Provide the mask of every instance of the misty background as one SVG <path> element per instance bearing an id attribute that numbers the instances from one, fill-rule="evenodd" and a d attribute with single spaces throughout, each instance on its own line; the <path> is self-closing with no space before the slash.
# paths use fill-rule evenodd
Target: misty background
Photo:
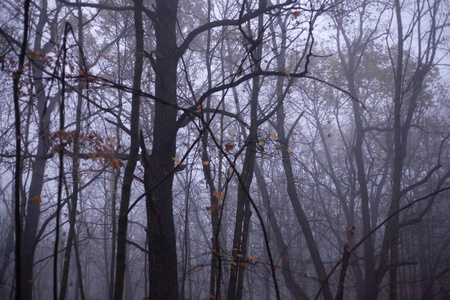
<path id="1" fill-rule="evenodd" d="M 343 299 L 445 299 L 450 297 L 450 181 L 449 0 L 362 1 L 344 0 L 246 0 L 242 1 L 190 0 L 2 0 L 0 7 L 0 299 Z"/>

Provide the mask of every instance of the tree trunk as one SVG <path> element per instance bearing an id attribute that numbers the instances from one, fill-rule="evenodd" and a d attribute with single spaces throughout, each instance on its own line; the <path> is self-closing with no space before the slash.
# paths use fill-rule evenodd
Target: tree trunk
<path id="1" fill-rule="evenodd" d="M 361 198 L 362 225 L 363 229 L 363 236 L 367 236 L 371 231 L 371 226 L 370 203 L 364 158 L 363 144 L 364 138 L 364 126 L 360 106 L 360 102 L 356 101 L 352 101 L 356 137 L 354 142 L 353 151 L 355 155 L 355 159 L 357 174 L 357 178 L 360 190 Z M 357 69 L 356 67 L 358 58 L 357 54 L 364 50 L 368 41 L 361 42 L 361 40 L 355 41 L 355 45 L 350 47 L 346 33 L 340 28 L 338 28 L 337 47 L 340 60 L 347 82 L 348 88 L 351 95 L 358 100 L 359 94 L 355 84 L 355 76 Z M 376 299 L 378 291 L 375 283 L 374 248 L 374 243 L 375 235 L 369 236 L 364 244 L 364 299 Z M 347 46 L 348 58 L 344 56 L 344 52 L 341 47 L 340 38 L 342 33 Z"/>
<path id="2" fill-rule="evenodd" d="M 77 282 L 76 286 L 77 292 L 76 294 L 77 296 L 79 291 L 80 298 L 81 300 L 85 300 L 86 299 L 83 282 L 82 272 L 82 268 L 81 263 L 79 250 L 77 236 L 75 236 L 74 239 L 74 245 L 76 264 L 77 272 L 77 276 L 76 280 Z M 78 296 L 74 299 L 78 300 Z"/>
<path id="3" fill-rule="evenodd" d="M 310 299 L 301 286 L 296 282 L 295 278 L 292 273 L 291 268 L 290 259 L 288 248 L 283 238 L 283 235 L 281 230 L 274 215 L 273 216 L 272 209 L 270 203 L 270 198 L 269 194 L 267 190 L 267 185 L 264 178 L 263 173 L 257 163 L 255 166 L 255 174 L 258 184 L 259 189 L 261 193 L 263 201 L 264 210 L 268 212 L 268 217 L 276 244 L 276 245 L 281 257 L 280 259 L 282 264 L 282 274 L 284 278 L 286 286 L 292 295 L 295 299 L 304 300 Z"/>
<path id="4" fill-rule="evenodd" d="M 149 299 L 178 299 L 177 260 L 175 229 L 173 217 L 173 197 L 172 193 L 173 177 L 170 173 L 174 165 L 173 157 L 175 157 L 177 128 L 176 121 L 177 111 L 172 107 L 157 101 L 155 105 L 154 130 L 152 153 L 146 160 L 144 164 L 145 173 L 144 180 L 146 192 L 147 229 L 149 248 Z M 176 25 L 178 0 L 156 1 L 156 18 L 154 23 L 157 47 L 156 45 L 154 69 L 155 73 L 155 96 L 162 101 L 171 104 L 177 104 L 177 66 L 179 57 L 177 53 L 176 34 Z"/>
<path id="5" fill-rule="evenodd" d="M 247 138 L 247 147 L 245 153 L 243 167 L 240 176 L 244 185 L 239 184 L 238 191 L 236 218 L 233 242 L 232 261 L 228 291 L 228 299 L 241 299 L 242 295 L 245 265 L 241 263 L 246 255 L 247 251 L 248 236 L 249 234 L 248 230 L 251 216 L 251 205 L 247 195 L 249 193 L 254 173 L 254 169 L 256 153 L 257 131 L 258 126 L 257 115 L 258 98 L 260 89 L 259 84 L 260 78 L 257 76 L 253 78 L 250 108 L 251 121 L 249 134 Z M 261 46 L 255 52 L 255 57 L 261 57 Z"/>
<path id="6" fill-rule="evenodd" d="M 44 180 L 44 175 L 48 151 L 50 147 L 49 144 L 50 116 L 55 107 L 55 103 L 60 96 L 56 95 L 49 100 L 45 94 L 45 89 L 43 81 L 43 76 L 44 64 L 42 60 L 36 58 L 33 63 L 33 79 L 35 87 L 39 120 L 39 137 L 37 147 L 36 157 L 32 164 L 33 171 L 27 198 L 25 222 L 20 248 L 22 260 L 21 271 L 21 281 L 22 290 L 21 299 L 31 299 L 33 288 L 33 270 L 34 256 L 37 242 L 36 237 L 37 231 L 39 227 L 40 209 L 39 201 L 33 201 L 36 196 L 40 198 Z M 34 51 L 43 53 L 47 53 L 50 49 L 46 47 L 41 48 L 41 36 L 37 34 L 36 38 Z M 44 21 L 40 21 L 36 30 L 43 30 L 45 23 Z M 41 15 L 42 18 L 46 17 Z"/>
<path id="7" fill-rule="evenodd" d="M 137 163 L 139 151 L 139 121 L 140 99 L 141 80 L 142 76 L 144 48 L 143 43 L 143 33 L 144 35 L 142 20 L 142 0 L 135 1 L 134 11 L 136 42 L 136 53 L 134 69 L 133 82 L 132 109 L 131 107 L 130 123 L 131 141 L 129 158 L 125 170 L 122 189 L 118 225 L 117 246 L 116 269 L 114 296 L 114 300 L 122 300 L 123 296 L 126 264 L 126 245 L 128 226 L 128 211 L 131 194 L 131 189 L 134 177 L 134 171 Z"/>

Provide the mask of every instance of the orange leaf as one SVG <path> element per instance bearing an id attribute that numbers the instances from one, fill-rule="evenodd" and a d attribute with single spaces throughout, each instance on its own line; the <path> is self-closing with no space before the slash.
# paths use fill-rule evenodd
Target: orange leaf
<path id="1" fill-rule="evenodd" d="M 236 145 L 232 142 L 228 142 L 225 146 L 225 151 L 228 152 L 234 149 Z"/>
<path id="2" fill-rule="evenodd" d="M 124 164 L 121 160 L 117 158 L 113 158 L 110 163 L 112 168 L 113 168 L 113 170 L 119 169 L 124 166 Z"/>
<path id="3" fill-rule="evenodd" d="M 32 200 L 33 204 L 40 205 L 42 202 L 42 200 L 40 196 L 38 195 L 36 195 Z"/>
<path id="4" fill-rule="evenodd" d="M 213 194 L 213 196 L 219 200 L 223 200 L 224 199 L 224 195 L 222 194 L 218 191 L 214 191 Z"/>

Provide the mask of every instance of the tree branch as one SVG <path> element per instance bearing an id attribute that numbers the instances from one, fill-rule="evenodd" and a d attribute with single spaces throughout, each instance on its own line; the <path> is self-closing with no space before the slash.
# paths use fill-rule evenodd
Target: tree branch
<path id="1" fill-rule="evenodd" d="M 289 0 L 280 4 L 269 6 L 265 8 L 258 9 L 254 11 L 244 15 L 238 19 L 229 19 L 214 21 L 203 25 L 191 31 L 183 42 L 178 49 L 178 55 L 181 56 L 187 49 L 191 43 L 197 36 L 206 31 L 217 27 L 232 26 L 238 26 L 246 22 L 259 16 L 260 15 L 276 9 L 280 9 L 296 2 L 292 0 Z"/>

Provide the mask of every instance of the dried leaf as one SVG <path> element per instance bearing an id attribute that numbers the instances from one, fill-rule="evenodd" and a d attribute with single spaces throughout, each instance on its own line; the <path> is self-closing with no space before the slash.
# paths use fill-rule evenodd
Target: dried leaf
<path id="1" fill-rule="evenodd" d="M 40 205 L 42 202 L 42 200 L 40 196 L 38 195 L 36 195 L 32 200 L 33 204 Z"/>
<path id="2" fill-rule="evenodd" d="M 223 200 L 224 199 L 224 195 L 222 194 L 218 191 L 214 191 L 213 194 L 214 197 L 219 200 Z"/>
<path id="3" fill-rule="evenodd" d="M 233 142 L 228 142 L 225 146 L 225 151 L 228 152 L 234 149 L 236 146 Z"/>
<path id="4" fill-rule="evenodd" d="M 222 208 L 222 205 L 213 205 L 205 208 L 209 211 L 221 210 L 220 209 Z"/>
<path id="5" fill-rule="evenodd" d="M 110 163 L 111 166 L 113 170 L 119 170 L 120 168 L 125 166 L 123 162 L 121 162 L 123 161 L 117 158 L 113 158 Z"/>

